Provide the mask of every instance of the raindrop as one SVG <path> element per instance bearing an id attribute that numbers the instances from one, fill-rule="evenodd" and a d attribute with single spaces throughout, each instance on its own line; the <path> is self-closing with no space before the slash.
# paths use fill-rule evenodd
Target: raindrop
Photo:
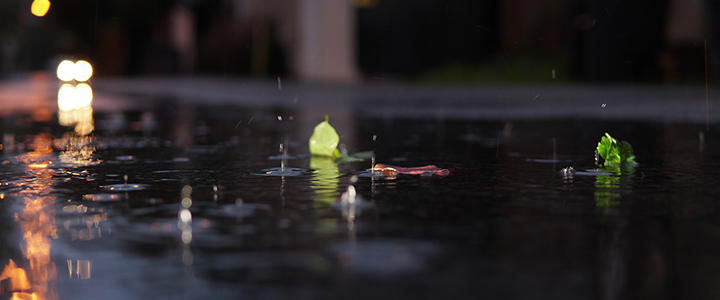
<path id="1" fill-rule="evenodd" d="M 571 166 L 569 167 L 563 168 L 560 173 L 565 179 L 569 179 L 573 177 L 573 176 L 576 172 L 574 168 Z"/>
<path id="2" fill-rule="evenodd" d="M 282 119 L 283 121 L 282 116 L 278 115 L 277 117 L 278 121 L 282 121 Z"/>
<path id="3" fill-rule="evenodd" d="M 605 103 L 604 103 L 600 106 L 603 108 L 605 108 L 607 104 Z"/>
<path id="4" fill-rule="evenodd" d="M 705 143 L 705 137 L 704 132 L 700 131 L 698 135 L 699 139 L 699 150 L 701 153 L 704 149 Z"/>
<path id="5" fill-rule="evenodd" d="M 281 165 L 281 169 L 284 173 L 285 169 L 285 165 L 287 157 L 287 152 L 284 146 L 284 143 L 280 143 L 280 147 L 279 149 L 282 154 Z"/>

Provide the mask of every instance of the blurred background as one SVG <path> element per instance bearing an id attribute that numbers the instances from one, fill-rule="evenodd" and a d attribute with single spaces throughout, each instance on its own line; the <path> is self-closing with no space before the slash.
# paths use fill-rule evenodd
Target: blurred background
<path id="1" fill-rule="evenodd" d="M 357 0 L 335 1 L 303 0 L 159 0 L 155 1 L 63 0 L 14 0 L 0 2 L 0 79 L 43 70 L 54 71 L 60 59 L 69 56 L 91 62 L 96 77 L 191 75 L 232 76 L 274 79 L 280 77 L 300 81 L 361 82 L 389 80 L 415 82 L 634 82 L 673 84 L 704 83 L 706 60 L 711 84 L 719 79 L 720 2 L 709 0 L 545 0 Z"/>

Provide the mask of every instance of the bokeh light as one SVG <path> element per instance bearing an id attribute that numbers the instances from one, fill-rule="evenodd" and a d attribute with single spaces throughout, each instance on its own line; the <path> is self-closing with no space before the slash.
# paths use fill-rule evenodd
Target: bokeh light
<path id="1" fill-rule="evenodd" d="M 93 69 L 90 63 L 84 60 L 78 60 L 74 65 L 74 76 L 75 80 L 82 82 L 87 81 L 91 77 L 93 73 Z"/>
<path id="2" fill-rule="evenodd" d="M 88 80 L 92 77 L 93 73 L 93 69 L 92 65 L 88 62 L 84 60 L 80 60 L 76 62 L 73 62 L 69 60 L 64 60 L 58 65 L 57 72 L 57 77 L 62 81 L 70 81 L 74 80 L 80 82 L 84 82 Z"/>
<path id="3" fill-rule="evenodd" d="M 92 88 L 88 84 L 84 83 L 79 83 L 75 88 L 75 103 L 74 107 L 78 109 L 86 108 L 90 106 L 92 102 L 93 96 Z"/>
<path id="4" fill-rule="evenodd" d="M 70 111 L 75 108 L 75 88 L 72 84 L 66 83 L 59 88 L 58 95 L 58 107 L 60 111 Z"/>
<path id="5" fill-rule="evenodd" d="M 49 9 L 51 4 L 48 0 L 34 0 L 31 5 L 31 13 L 36 16 L 41 17 L 45 16 Z"/>
<path id="6" fill-rule="evenodd" d="M 58 109 L 59 107 L 58 118 L 59 124 L 63 126 L 75 126 L 75 133 L 81 136 L 90 134 L 94 129 L 93 111 L 92 106 L 93 94 L 91 86 L 86 83 L 79 83 L 75 85 L 71 83 L 63 83 L 58 90 Z"/>
<path id="7" fill-rule="evenodd" d="M 73 80 L 75 71 L 75 63 L 69 60 L 64 60 L 58 65 L 57 72 L 57 77 L 62 81 L 69 81 Z"/>

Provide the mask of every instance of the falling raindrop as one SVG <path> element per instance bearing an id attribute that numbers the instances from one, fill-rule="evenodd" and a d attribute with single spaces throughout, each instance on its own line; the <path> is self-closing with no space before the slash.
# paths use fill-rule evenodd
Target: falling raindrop
<path id="1" fill-rule="evenodd" d="M 595 158 L 594 156 L 595 161 L 595 165 L 598 166 L 599 166 L 599 153 L 596 149 L 595 152 Z"/>
<path id="2" fill-rule="evenodd" d="M 572 179 L 574 174 L 576 173 L 575 169 L 571 166 L 564 168 L 561 171 L 561 175 L 566 179 Z"/>
<path id="3" fill-rule="evenodd" d="M 284 146 L 284 142 L 283 144 L 281 141 L 279 150 L 282 155 L 281 162 L 281 171 L 284 172 L 285 172 L 285 165 L 287 157 L 287 151 Z"/>
<path id="4" fill-rule="evenodd" d="M 603 108 L 605 108 L 607 104 L 605 103 L 604 103 L 600 106 Z"/>

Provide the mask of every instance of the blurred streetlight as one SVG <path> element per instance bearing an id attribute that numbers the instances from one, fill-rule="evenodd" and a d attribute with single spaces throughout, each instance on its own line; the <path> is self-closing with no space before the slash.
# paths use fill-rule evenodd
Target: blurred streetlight
<path id="1" fill-rule="evenodd" d="M 36 16 L 39 17 L 43 17 L 47 13 L 49 9 L 51 4 L 49 0 L 34 0 L 31 5 L 31 13 Z"/>
<path id="2" fill-rule="evenodd" d="M 75 80 L 79 82 L 83 82 L 89 80 L 93 74 L 93 70 L 92 66 L 89 62 L 82 60 L 75 62 L 68 60 L 64 60 L 58 65 L 57 72 L 57 77 L 62 81 L 70 81 Z"/>

